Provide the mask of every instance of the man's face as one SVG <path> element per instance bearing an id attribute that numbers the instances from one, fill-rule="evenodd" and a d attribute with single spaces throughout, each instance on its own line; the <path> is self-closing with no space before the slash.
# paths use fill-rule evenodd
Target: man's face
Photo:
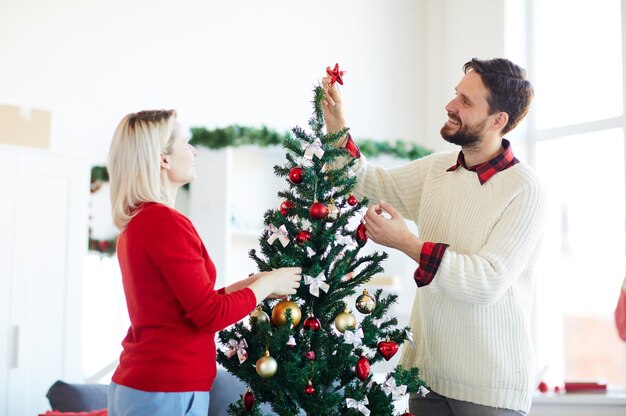
<path id="1" fill-rule="evenodd" d="M 489 106 L 487 102 L 488 92 L 479 75 L 472 71 L 465 75 L 455 89 L 456 93 L 455 98 L 448 103 L 445 108 L 448 114 L 448 120 L 441 129 L 440 133 L 445 140 L 451 143 L 465 147 L 473 147 L 481 142 L 489 121 Z"/>

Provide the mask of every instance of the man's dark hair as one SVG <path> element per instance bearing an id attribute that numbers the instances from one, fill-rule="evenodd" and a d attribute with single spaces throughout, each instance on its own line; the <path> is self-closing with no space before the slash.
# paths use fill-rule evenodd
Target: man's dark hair
<path id="1" fill-rule="evenodd" d="M 526 78 L 526 70 L 504 58 L 499 58 L 488 60 L 473 59 L 465 64 L 463 68 L 465 74 L 471 71 L 478 73 L 489 93 L 487 100 L 491 114 L 498 112 L 505 112 L 510 116 L 507 124 L 501 132 L 505 134 L 512 130 L 527 114 L 534 94 L 532 86 Z"/>

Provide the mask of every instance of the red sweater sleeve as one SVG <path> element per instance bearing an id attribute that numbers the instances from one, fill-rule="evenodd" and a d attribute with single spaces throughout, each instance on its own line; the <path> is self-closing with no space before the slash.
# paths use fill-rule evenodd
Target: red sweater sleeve
<path id="1" fill-rule="evenodd" d="M 153 209 L 147 210 L 141 222 L 143 235 L 143 243 L 152 262 L 159 270 L 176 298 L 185 312 L 185 316 L 189 319 L 201 330 L 207 332 L 216 332 L 240 320 L 253 310 L 256 304 L 256 299 L 253 291 L 247 288 L 227 294 L 214 289 L 216 274 L 215 268 L 197 232 L 190 221 L 180 213 L 162 205 L 155 204 Z"/>

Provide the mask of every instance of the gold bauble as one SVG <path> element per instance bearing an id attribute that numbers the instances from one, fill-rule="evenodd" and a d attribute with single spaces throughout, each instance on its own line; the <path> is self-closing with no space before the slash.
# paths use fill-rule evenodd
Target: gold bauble
<path id="1" fill-rule="evenodd" d="M 355 306 L 358 311 L 364 314 L 368 314 L 374 311 L 376 306 L 376 302 L 375 298 L 370 295 L 366 288 L 362 294 L 356 299 Z"/>
<path id="2" fill-rule="evenodd" d="M 269 351 L 266 350 L 265 355 L 259 358 L 256 363 L 256 371 L 258 375 L 264 378 L 267 378 L 272 376 L 276 373 L 277 369 L 277 363 L 275 359 L 269 355 Z"/>
<path id="3" fill-rule="evenodd" d="M 346 310 L 335 317 L 335 326 L 339 332 L 344 333 L 347 328 L 351 327 L 355 328 L 357 323 L 355 317 L 349 312 Z"/>
<path id="4" fill-rule="evenodd" d="M 256 323 L 265 322 L 269 322 L 270 320 L 269 315 L 265 312 L 262 310 L 261 306 L 257 306 L 257 308 L 252 312 L 249 315 L 250 324 L 252 325 L 253 323 L 253 318 L 257 319 Z"/>
<path id="5" fill-rule="evenodd" d="M 291 310 L 291 318 L 293 326 L 297 326 L 301 319 L 301 311 L 298 305 L 294 302 L 290 300 L 285 300 L 280 302 L 274 307 L 272 311 L 272 315 L 271 319 L 274 324 L 279 326 L 283 326 L 287 324 L 287 320 L 286 316 L 287 310 Z"/>

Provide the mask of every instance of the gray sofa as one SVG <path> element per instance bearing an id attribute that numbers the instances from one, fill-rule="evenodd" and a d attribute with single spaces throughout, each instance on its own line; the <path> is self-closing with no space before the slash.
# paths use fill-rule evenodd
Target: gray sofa
<path id="1" fill-rule="evenodd" d="M 50 403 L 51 409 L 66 412 L 72 412 L 91 411 L 106 408 L 107 404 L 107 390 L 108 386 L 104 384 L 71 384 L 61 381 L 57 381 L 50 388 L 46 396 Z M 229 405 L 239 399 L 246 391 L 246 385 L 225 370 L 219 368 L 210 396 L 210 405 L 208 416 L 223 416 L 227 415 L 227 409 Z M 262 406 L 262 410 L 268 415 L 270 411 L 267 406 Z"/>

